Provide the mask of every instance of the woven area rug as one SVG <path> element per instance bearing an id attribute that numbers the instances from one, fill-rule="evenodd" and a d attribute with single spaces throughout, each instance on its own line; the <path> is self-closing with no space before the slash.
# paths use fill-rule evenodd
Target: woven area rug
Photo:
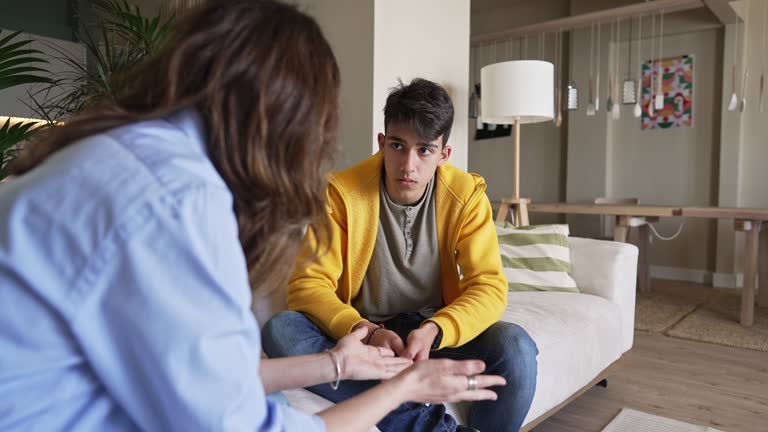
<path id="1" fill-rule="evenodd" d="M 768 308 L 755 307 L 755 316 L 754 325 L 749 328 L 742 327 L 739 322 L 740 316 L 740 290 L 723 289 L 718 291 L 708 302 L 691 313 L 665 333 L 668 336 L 725 345 L 735 347 L 768 352 Z"/>
<path id="2" fill-rule="evenodd" d="M 709 287 L 683 282 L 670 283 L 666 281 L 654 280 L 653 288 L 651 293 L 638 293 L 636 300 L 635 329 L 655 333 L 661 333 L 673 326 L 697 308 L 705 303 L 716 294 L 715 290 Z"/>
<path id="3" fill-rule="evenodd" d="M 626 408 L 624 408 L 611 423 L 602 430 L 602 432 L 723 432 L 719 430 L 709 427 L 696 425 L 654 415 Z"/>

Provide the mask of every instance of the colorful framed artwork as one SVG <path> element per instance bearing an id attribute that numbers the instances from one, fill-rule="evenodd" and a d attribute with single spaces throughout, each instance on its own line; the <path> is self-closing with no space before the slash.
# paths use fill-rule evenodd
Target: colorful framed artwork
<path id="1" fill-rule="evenodd" d="M 693 126 L 694 55 L 683 55 L 681 56 L 646 62 L 642 63 L 642 86 L 641 98 L 642 109 L 641 130 L 689 127 Z M 660 68 L 662 72 L 661 89 L 664 100 L 664 104 L 661 110 L 651 109 L 653 98 L 657 91 L 657 81 Z"/>

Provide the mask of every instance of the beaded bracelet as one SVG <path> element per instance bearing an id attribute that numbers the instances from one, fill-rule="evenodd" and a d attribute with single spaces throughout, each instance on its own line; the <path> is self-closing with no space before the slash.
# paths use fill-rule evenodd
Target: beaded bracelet
<path id="1" fill-rule="evenodd" d="M 369 335 L 365 343 L 367 345 L 369 345 L 372 338 L 376 332 L 380 330 L 385 329 L 384 324 L 379 323 L 377 328 L 372 331 Z"/>
<path id="2" fill-rule="evenodd" d="M 341 365 L 335 353 L 331 350 L 327 350 L 327 351 L 331 358 L 335 368 L 335 382 L 331 383 L 330 385 L 333 390 L 338 390 L 341 378 Z"/>

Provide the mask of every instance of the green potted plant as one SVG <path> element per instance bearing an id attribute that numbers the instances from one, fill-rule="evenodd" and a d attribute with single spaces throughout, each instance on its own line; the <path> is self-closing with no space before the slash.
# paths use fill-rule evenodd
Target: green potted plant
<path id="1" fill-rule="evenodd" d="M 53 44 L 47 44 L 57 59 L 68 66 L 69 71 L 57 74 L 52 78 L 46 70 L 33 64 L 47 63 L 40 51 L 26 48 L 31 41 L 12 42 L 21 32 L 14 33 L 0 40 L 0 90 L 16 85 L 36 83 L 44 84 L 29 93 L 32 108 L 36 115 L 47 122 L 46 126 L 54 125 L 83 110 L 90 101 L 99 98 L 114 98 L 121 88 L 119 76 L 158 51 L 171 33 L 174 18 L 145 17 L 138 6 L 133 6 L 124 0 L 92 0 L 95 13 L 95 21 L 91 26 L 83 25 L 78 33 L 79 41 L 85 47 L 87 61 L 85 65 L 80 58 Z M 18 153 L 19 143 L 29 139 L 40 127 L 39 123 L 29 122 L 12 124 L 7 120 L 0 128 L 0 150 L 1 154 L 0 181 L 7 176 L 7 165 Z M 41 73 L 48 76 L 33 75 L 32 72 Z"/>
<path id="2" fill-rule="evenodd" d="M 159 15 L 151 18 L 143 15 L 139 7 L 128 4 L 125 0 L 92 0 L 96 16 L 95 21 L 91 26 L 83 25 L 78 36 L 86 51 L 87 64 L 83 64 L 79 58 L 66 51 L 55 46 L 50 47 L 58 54 L 58 59 L 68 66 L 69 71 L 58 75 L 53 82 L 38 89 L 31 95 L 36 113 L 51 123 L 62 121 L 83 110 L 90 101 L 100 98 L 113 98 L 121 90 L 122 84 L 119 79 L 121 74 L 153 55 L 160 49 L 172 31 L 173 17 L 163 19 Z"/>
<path id="3" fill-rule="evenodd" d="M 48 74 L 47 70 L 36 65 L 48 63 L 42 56 L 42 52 L 28 47 L 32 40 L 16 40 L 21 32 L 14 32 L 0 39 L 0 91 L 12 87 L 25 84 L 32 84 L 36 83 L 49 84 L 53 82 L 49 77 L 37 74 Z M 12 124 L 9 118 L 0 126 L 0 182 L 7 177 L 7 165 L 16 155 L 19 144 L 29 138 L 36 128 L 36 122 L 22 122 Z"/>

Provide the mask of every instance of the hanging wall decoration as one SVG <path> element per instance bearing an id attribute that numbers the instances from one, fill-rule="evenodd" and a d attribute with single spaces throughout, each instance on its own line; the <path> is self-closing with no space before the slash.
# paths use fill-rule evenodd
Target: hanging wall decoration
<path id="1" fill-rule="evenodd" d="M 693 96 L 694 58 L 691 54 L 670 58 L 653 61 L 647 61 L 642 64 L 642 111 L 641 126 L 642 130 L 653 129 L 665 129 L 683 127 L 691 127 L 693 123 Z M 662 91 L 664 103 L 662 109 L 649 109 L 653 103 L 654 96 L 657 91 L 654 85 L 654 67 L 657 71 L 661 71 Z"/>

